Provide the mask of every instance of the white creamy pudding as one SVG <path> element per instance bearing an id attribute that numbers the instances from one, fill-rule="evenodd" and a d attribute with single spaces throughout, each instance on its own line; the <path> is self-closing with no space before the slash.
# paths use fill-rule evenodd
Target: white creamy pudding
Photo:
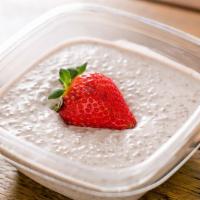
<path id="1" fill-rule="evenodd" d="M 127 167 L 145 160 L 173 135 L 186 121 L 200 104 L 200 75 L 191 70 L 172 62 L 167 59 L 163 59 L 159 56 L 149 50 L 142 51 L 138 51 L 137 46 L 121 42 L 109 42 L 93 39 L 79 39 L 67 43 L 61 48 L 52 53 L 37 64 L 17 81 L 10 86 L 1 94 L 0 105 L 0 126 L 21 138 L 22 138 L 52 152 L 54 152 L 74 161 L 79 161 L 85 164 L 94 166 L 116 168 Z M 103 129 L 69 126 L 65 124 L 56 112 L 52 111 L 49 107 L 49 102 L 47 98 L 52 89 L 59 87 L 58 81 L 57 81 L 59 69 L 65 67 L 74 67 L 88 61 L 87 72 L 99 72 L 111 77 L 120 89 L 129 107 L 136 117 L 138 124 L 134 129 L 118 130 Z"/>

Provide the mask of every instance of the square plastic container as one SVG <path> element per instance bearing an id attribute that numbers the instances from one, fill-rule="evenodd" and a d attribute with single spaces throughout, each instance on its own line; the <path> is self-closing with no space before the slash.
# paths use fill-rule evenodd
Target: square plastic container
<path id="1" fill-rule="evenodd" d="M 0 52 L 0 84 L 1 88 L 28 68 L 42 57 L 53 49 L 63 44 L 68 40 L 78 37 L 93 37 L 111 41 L 124 40 L 138 44 L 150 49 L 181 64 L 200 72 L 200 40 L 192 36 L 165 25 L 159 23 L 124 11 L 90 4 L 71 4 L 73 5 L 62 6 L 51 11 L 32 23 L 3 46 Z M 146 192 L 164 182 L 184 164 L 200 146 L 200 106 L 187 122 L 162 146 L 151 156 L 143 162 L 127 168 L 115 169 L 110 169 L 90 167 L 70 161 L 65 158 L 43 150 L 38 147 L 33 145 L 18 138 L 2 128 L 0 128 L 0 152 L 23 173 L 47 187 L 71 198 L 79 200 L 100 199 L 138 199 Z"/>

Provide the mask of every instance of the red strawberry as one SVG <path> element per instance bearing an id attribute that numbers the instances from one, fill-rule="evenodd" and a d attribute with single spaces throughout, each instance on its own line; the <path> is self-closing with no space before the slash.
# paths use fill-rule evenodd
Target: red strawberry
<path id="1" fill-rule="evenodd" d="M 58 111 L 63 120 L 68 124 L 79 126 L 93 127 L 100 128 L 123 129 L 132 128 L 136 125 L 136 121 L 133 115 L 130 111 L 121 93 L 117 87 L 111 79 L 99 73 L 93 73 L 85 75 L 80 75 L 85 71 L 87 64 L 83 64 L 83 65 L 74 69 L 61 69 L 59 75 L 60 73 L 60 81 L 65 89 L 59 89 L 54 91 L 49 97 L 49 99 L 60 98 L 60 102 L 54 107 L 54 110 Z"/>

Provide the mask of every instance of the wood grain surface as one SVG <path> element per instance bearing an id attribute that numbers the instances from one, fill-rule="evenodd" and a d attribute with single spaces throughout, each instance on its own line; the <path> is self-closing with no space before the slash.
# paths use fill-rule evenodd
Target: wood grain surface
<path id="1" fill-rule="evenodd" d="M 133 1 L 103 0 L 97 0 L 94 2 L 110 5 L 114 7 L 123 8 L 135 13 L 155 19 L 200 37 L 200 12 L 192 11 L 167 5 L 157 4 L 146 1 Z M 198 151 L 176 174 L 161 186 L 146 194 L 141 200 L 200 200 L 200 151 Z M 58 5 L 63 5 L 61 4 L 72 2 L 71 0 L 58 0 L 60 1 L 52 0 L 0 0 L 0 44 L 6 40 L 17 31 L 29 22 L 44 12 Z M 38 184 L 20 173 L 1 156 L 0 157 L 0 200 L 67 200 L 69 199 L 52 191 Z M 89 0 L 86 2 L 93 2 L 95 1 Z"/>

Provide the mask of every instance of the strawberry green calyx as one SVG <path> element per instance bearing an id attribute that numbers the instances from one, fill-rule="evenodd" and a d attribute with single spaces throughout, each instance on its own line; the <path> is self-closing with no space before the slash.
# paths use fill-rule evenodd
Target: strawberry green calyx
<path id="1" fill-rule="evenodd" d="M 85 63 L 75 68 L 70 68 L 66 69 L 62 68 L 59 70 L 59 81 L 63 87 L 64 88 L 54 90 L 53 93 L 52 91 L 48 97 L 48 99 L 59 99 L 59 102 L 51 108 L 57 112 L 59 111 L 61 107 L 63 102 L 62 98 L 65 93 L 65 91 L 67 91 L 71 84 L 74 79 L 78 76 L 85 72 L 87 65 L 87 63 Z"/>
<path id="2" fill-rule="evenodd" d="M 58 98 L 62 96 L 64 92 L 64 89 L 57 89 L 53 91 L 48 97 L 48 99 L 54 99 Z"/>

